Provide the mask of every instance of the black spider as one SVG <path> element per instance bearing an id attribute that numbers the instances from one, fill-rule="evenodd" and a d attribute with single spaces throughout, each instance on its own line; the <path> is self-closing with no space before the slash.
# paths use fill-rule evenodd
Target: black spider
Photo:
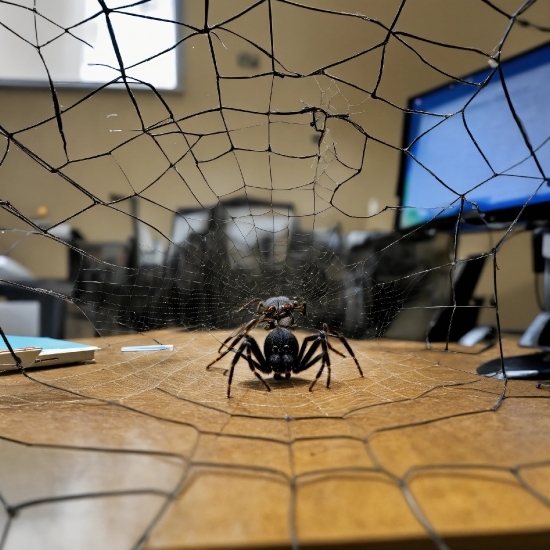
<path id="1" fill-rule="evenodd" d="M 328 336 L 339 338 L 354 360 L 361 377 L 363 373 L 351 347 L 343 335 L 331 331 L 325 323 L 323 329 L 318 334 L 305 337 L 299 349 L 298 341 L 292 332 L 285 328 L 279 327 L 274 328 L 267 337 L 264 344 L 264 355 L 255 339 L 247 332 L 232 361 L 229 374 L 227 396 L 230 397 L 231 385 L 235 367 L 240 358 L 245 358 L 254 374 L 265 386 L 267 390 L 271 391 L 270 387 L 257 371 L 267 374 L 274 372 L 274 379 L 290 378 L 292 373 L 297 374 L 309 368 L 321 360 L 322 364 L 315 378 L 308 387 L 310 392 L 326 366 L 328 370 L 327 389 L 330 385 L 331 367 L 329 349 L 343 357 L 345 357 L 342 353 L 332 347 L 328 340 Z M 206 367 L 208 368 L 220 359 L 233 348 L 230 348 Z M 313 342 L 307 351 L 306 349 L 309 342 Z M 320 346 L 321 352 L 314 355 Z"/>
<path id="2" fill-rule="evenodd" d="M 293 315 L 295 311 L 300 312 L 304 317 L 306 313 L 306 303 L 299 304 L 296 300 L 291 300 L 284 296 L 268 298 L 265 302 L 258 298 L 251 300 L 242 306 L 238 311 L 243 311 L 250 303 L 258 302 L 257 312 L 257 316 L 239 328 L 237 332 L 230 335 L 222 342 L 218 350 L 219 356 L 207 366 L 207 370 L 215 363 L 221 359 L 238 344 L 240 340 L 248 336 L 249 332 L 257 326 L 264 326 L 266 330 L 272 330 L 277 327 L 293 328 L 296 322 Z M 233 340 L 229 345 L 227 344 L 232 338 Z M 221 352 L 224 347 L 228 348 Z"/>

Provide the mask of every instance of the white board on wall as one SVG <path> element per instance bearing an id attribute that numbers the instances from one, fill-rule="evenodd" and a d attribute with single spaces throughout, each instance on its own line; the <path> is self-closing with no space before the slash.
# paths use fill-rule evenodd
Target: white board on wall
<path id="1" fill-rule="evenodd" d="M 49 86 L 48 72 L 55 86 L 94 87 L 120 78 L 121 72 L 106 16 L 97 0 L 36 0 L 36 12 L 33 11 L 34 0 L 14 0 L 8 4 L 0 2 L 0 85 L 29 86 Z M 177 0 L 153 0 L 133 6 L 126 0 L 106 0 L 106 7 L 110 9 L 109 18 L 129 81 L 135 87 L 142 87 L 138 81 L 150 83 L 160 90 L 175 90 L 181 87 L 177 44 L 182 37 Z"/>

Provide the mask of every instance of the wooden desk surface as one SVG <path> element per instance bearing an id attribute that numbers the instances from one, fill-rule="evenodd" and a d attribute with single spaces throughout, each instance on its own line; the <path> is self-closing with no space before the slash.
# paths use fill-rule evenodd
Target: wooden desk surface
<path id="1" fill-rule="evenodd" d="M 95 364 L 29 371 L 30 379 L 18 373 L 0 375 L 0 493 L 6 508 L 0 508 L 4 549 L 50 548 L 55 549 L 175 549 L 228 547 L 421 548 L 550 548 L 550 394 L 531 381 L 510 381 L 502 406 L 493 410 L 503 390 L 503 382 L 476 376 L 475 369 L 481 362 L 499 355 L 496 347 L 478 356 L 427 350 L 420 343 L 385 341 L 351 342 L 366 375 L 361 379 L 352 361 L 333 356 L 332 386 L 326 390 L 323 376 L 311 394 L 307 390 L 316 368 L 286 382 L 269 381 L 274 390 L 268 394 L 243 361 L 237 369 L 230 400 L 225 397 L 229 356 L 211 373 L 203 368 L 214 356 L 223 332 L 186 333 L 173 330 L 143 336 L 120 336 L 94 342 L 102 346 Z M 150 353 L 121 353 L 120 346 L 152 343 L 151 335 L 175 350 Z M 506 354 L 523 353 L 509 337 L 503 341 Z"/>

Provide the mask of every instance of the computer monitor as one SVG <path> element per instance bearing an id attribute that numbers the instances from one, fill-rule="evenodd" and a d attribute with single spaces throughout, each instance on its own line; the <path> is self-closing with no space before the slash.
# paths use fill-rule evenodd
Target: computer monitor
<path id="1" fill-rule="evenodd" d="M 542 348 L 542 353 L 503 358 L 507 377 L 518 378 L 550 378 L 550 73 L 550 42 L 503 62 L 499 68 L 494 60 L 487 68 L 410 99 L 406 118 L 402 161 L 398 191 L 401 207 L 396 218 L 396 229 L 405 233 L 423 227 L 443 230 L 454 229 L 459 222 L 462 230 L 480 228 L 498 228 L 501 222 L 508 226 L 520 215 L 519 220 L 543 227 L 539 247 L 544 262 L 545 310 L 538 315 L 520 340 L 520 345 Z M 480 366 L 477 372 L 490 376 L 503 376 L 500 358 Z"/>
<path id="2" fill-rule="evenodd" d="M 550 220 L 550 139 L 550 43 L 537 48 L 502 62 L 500 67 L 504 76 L 504 88 L 496 62 L 482 70 L 410 99 L 406 117 L 399 188 L 400 204 L 395 226 L 399 231 L 407 231 L 424 225 L 442 228 L 454 226 L 461 208 L 460 194 L 464 194 L 463 219 L 481 223 L 512 222 L 527 203 L 520 220 Z M 533 156 L 526 142 L 526 137 L 534 152 Z M 510 108 L 509 100 L 513 106 L 517 119 Z"/>

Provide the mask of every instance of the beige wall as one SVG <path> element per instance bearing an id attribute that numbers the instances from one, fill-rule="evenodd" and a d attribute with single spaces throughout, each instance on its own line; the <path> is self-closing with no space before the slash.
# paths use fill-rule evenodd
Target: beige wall
<path id="1" fill-rule="evenodd" d="M 303 225 L 310 224 L 314 213 L 317 227 L 328 227 L 339 221 L 344 229 L 391 229 L 394 220 L 392 211 L 367 219 L 368 205 L 395 206 L 399 153 L 376 139 L 397 147 L 401 144 L 402 112 L 325 77 L 303 79 L 275 79 L 270 109 L 299 109 L 306 105 L 319 105 L 341 112 L 349 112 L 375 139 L 368 142 L 362 172 L 339 189 L 334 198 L 335 210 L 326 203 L 337 185 L 325 176 L 315 196 L 311 188 L 293 191 L 285 190 L 313 177 L 308 165 L 274 158 L 270 177 L 266 154 L 238 154 L 249 196 L 294 202 Z M 140 216 L 159 230 L 159 234 L 170 235 L 173 211 L 179 207 L 214 204 L 219 197 L 242 194 L 242 180 L 230 155 L 222 161 L 204 164 L 205 182 L 193 162 L 186 160 L 177 165 L 185 181 L 172 172 L 147 189 L 168 163 L 150 137 L 139 134 L 140 123 L 125 92 L 104 91 L 62 115 L 71 159 L 84 158 L 108 152 L 132 136 L 138 138 L 110 155 L 71 164 L 63 172 L 102 200 L 139 192 L 158 204 L 140 202 Z M 273 20 L 276 56 L 287 69 L 302 72 L 345 58 L 384 39 L 384 30 L 357 18 L 336 18 L 275 3 Z M 428 39 L 491 51 L 505 31 L 508 21 L 478 0 L 408 0 L 396 28 Z M 48 206 L 50 222 L 56 223 L 92 205 L 90 199 L 56 175 L 50 173 L 13 145 L 0 171 L 0 196 L 31 219 L 40 205 Z M 522 234 L 506 243 L 498 256 L 502 323 L 509 328 L 524 328 L 535 313 L 534 277 L 530 269 L 530 236 Z M 164 95 L 177 118 L 217 107 L 217 94 L 207 38 L 199 36 L 187 42 L 184 52 L 184 92 Z M 392 39 L 388 45 L 379 95 L 397 105 L 405 106 L 407 97 L 447 81 L 448 77 L 426 66 L 406 47 Z M 41 276 L 62 277 L 67 273 L 64 247 L 44 238 L 27 234 L 28 226 L 5 211 L 0 211 L 0 225 L 22 231 L 2 233 L 0 248 Z M 10 132 L 31 126 L 52 115 L 52 103 L 48 90 L 4 88 L 0 90 L 0 124 Z M 133 232 L 127 203 L 118 205 L 121 212 L 97 205 L 69 221 L 90 240 L 126 240 Z M 291 154 L 313 154 L 316 149 L 309 117 L 295 116 L 296 126 L 281 125 L 273 115 L 269 139 L 274 149 Z M 224 106 L 254 108 L 265 112 L 269 107 L 269 79 L 221 81 Z M 480 56 L 409 40 L 410 44 L 430 62 L 447 73 L 458 76 L 485 65 Z M 55 121 L 16 135 L 21 142 L 53 166 L 63 165 L 64 159 Z M 229 112 L 225 122 L 232 128 L 248 128 L 233 133 L 236 146 L 260 149 L 268 144 L 266 118 Z M 389 26 L 400 2 L 396 0 L 315 1 L 312 5 L 354 13 L 360 12 Z M 377 80 L 379 50 L 332 70 L 332 74 L 371 90 Z M 226 74 L 251 75 L 251 70 L 237 67 L 236 58 L 242 51 L 254 53 L 252 47 L 221 31 L 213 40 L 219 67 Z M 335 142 L 342 159 L 354 166 L 361 164 L 362 136 L 343 123 L 330 123 L 330 134 L 322 149 Z M 229 26 L 269 50 L 266 4 Z M 516 25 L 507 40 L 504 55 L 511 55 L 545 41 L 548 35 Z M 135 93 L 146 125 L 168 117 L 160 102 L 149 93 Z M 210 25 L 231 16 L 252 2 L 212 1 Z M 227 149 L 227 142 L 222 136 L 203 137 L 195 149 L 199 158 L 207 159 Z M 183 123 L 185 131 L 209 133 L 223 128 L 219 116 L 205 115 Z M 189 146 L 181 136 L 172 134 L 158 137 L 171 162 L 179 158 Z M 490 235 L 468 235 L 461 242 L 461 257 L 491 248 Z M 184 2 L 186 22 L 201 27 L 205 4 L 197 0 Z M 540 0 L 526 16 L 537 23 L 550 25 L 550 1 Z M 66 108 L 85 95 L 86 91 L 58 89 L 60 102 Z M 351 174 L 334 163 L 327 164 L 327 173 L 338 183 Z M 479 291 L 489 298 L 492 292 L 492 274 L 486 269 Z M 522 3 L 517 0 L 498 1 L 499 7 L 511 13 Z M 261 57 L 258 72 L 270 70 L 269 58 Z"/>

